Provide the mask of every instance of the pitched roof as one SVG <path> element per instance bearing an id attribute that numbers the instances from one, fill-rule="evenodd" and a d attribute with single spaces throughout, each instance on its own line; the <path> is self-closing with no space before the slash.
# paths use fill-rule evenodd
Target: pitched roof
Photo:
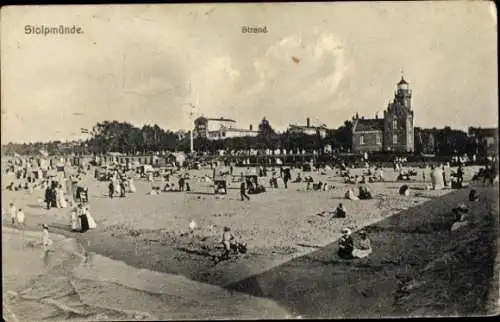
<path id="1" fill-rule="evenodd" d="M 207 120 L 212 121 L 218 121 L 229 122 L 233 122 L 235 123 L 236 121 L 232 119 L 229 119 L 221 117 L 219 118 L 207 118 Z"/>
<path id="2" fill-rule="evenodd" d="M 469 129 L 469 135 L 482 136 L 497 136 L 498 134 L 498 129 L 496 128 L 477 128 L 473 129 Z"/>
<path id="3" fill-rule="evenodd" d="M 370 131 L 375 131 L 380 130 L 378 131 L 383 131 L 384 127 L 384 119 L 357 119 L 354 125 L 353 129 L 355 132 Z"/>
<path id="4" fill-rule="evenodd" d="M 402 75 L 400 82 L 399 80 L 398 86 L 399 85 L 404 84 L 408 84 Z"/>
<path id="5" fill-rule="evenodd" d="M 316 130 L 327 129 L 326 125 L 314 126 L 300 125 L 290 124 L 289 127 L 291 129 L 314 129 Z"/>

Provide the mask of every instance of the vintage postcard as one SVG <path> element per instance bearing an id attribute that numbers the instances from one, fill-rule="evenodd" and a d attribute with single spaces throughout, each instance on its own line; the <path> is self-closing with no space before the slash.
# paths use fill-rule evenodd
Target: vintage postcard
<path id="1" fill-rule="evenodd" d="M 445 316 L 485 316 L 499 314 L 498 199 L 498 114 L 497 9 L 493 2 L 484 1 L 360 2 L 9 6 L 1 8 L 1 128 L 2 260 L 3 318 L 7 321 L 53 321 L 68 320 L 103 321 L 132 320 L 358 318 Z"/>

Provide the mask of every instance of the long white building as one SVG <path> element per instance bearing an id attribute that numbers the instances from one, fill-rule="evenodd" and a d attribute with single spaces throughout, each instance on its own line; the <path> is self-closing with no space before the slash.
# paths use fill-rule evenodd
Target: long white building
<path id="1" fill-rule="evenodd" d="M 257 136 L 259 132 L 256 130 L 254 130 L 252 125 L 249 125 L 248 129 L 240 128 L 236 126 L 236 121 L 234 120 L 221 117 L 219 118 L 214 118 L 198 117 L 194 122 L 195 129 L 194 131 L 195 137 L 199 137 L 206 138 L 212 140 L 219 140 L 227 138 L 241 137 L 250 136 Z"/>

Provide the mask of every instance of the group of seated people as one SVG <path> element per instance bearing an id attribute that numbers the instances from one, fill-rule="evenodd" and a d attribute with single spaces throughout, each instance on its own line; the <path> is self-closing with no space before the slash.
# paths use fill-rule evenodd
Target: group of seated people
<path id="1" fill-rule="evenodd" d="M 341 202 L 339 204 L 335 210 L 325 211 L 324 211 L 318 215 L 324 216 L 325 214 L 328 215 L 329 215 L 334 218 L 346 218 L 346 209 Z"/>
<path id="2" fill-rule="evenodd" d="M 416 170 L 412 169 L 405 169 L 400 172 L 397 178 L 397 181 L 408 181 L 412 180 L 411 176 L 416 176 L 417 174 Z"/>
<path id="3" fill-rule="evenodd" d="M 163 192 L 176 192 L 185 191 L 189 192 L 190 191 L 190 187 L 189 182 L 183 181 L 182 180 L 179 184 L 179 186 L 176 186 L 175 183 L 166 182 L 164 186 L 161 190 Z M 159 187 L 158 187 L 153 187 L 153 190 L 158 190 L 159 193 L 160 189 Z"/>
<path id="4" fill-rule="evenodd" d="M 235 236 L 231 231 L 230 227 L 224 227 L 222 237 L 222 243 L 224 250 L 223 255 L 213 258 L 218 261 L 229 259 L 231 254 L 245 254 L 247 251 L 247 245 L 243 240 L 238 240 Z"/>
<path id="5" fill-rule="evenodd" d="M 357 175 L 349 175 L 349 173 L 346 173 L 343 175 L 344 179 L 344 183 L 347 184 L 356 184 L 360 182 L 361 178 Z"/>
<path id="6" fill-rule="evenodd" d="M 9 186 L 8 184 L 6 188 L 6 189 L 12 191 L 17 191 L 23 189 L 23 185 L 20 183 L 17 185 L 16 186 L 14 182 L 10 182 Z M 24 189 L 28 189 L 27 186 L 26 188 L 27 182 L 24 187 Z"/>
<path id="7" fill-rule="evenodd" d="M 262 193 L 266 191 L 265 187 L 262 185 L 258 184 L 256 176 L 251 178 L 246 178 L 246 182 L 247 190 L 248 194 L 257 194 Z"/>
<path id="8" fill-rule="evenodd" d="M 351 235 L 351 230 L 345 227 L 342 231 L 342 236 L 339 241 L 339 248 L 337 253 L 340 258 L 345 259 L 355 259 L 364 258 L 370 255 L 372 252 L 371 242 L 367 235 L 366 231 L 363 230 L 359 232 L 360 239 L 358 243 L 357 247 L 355 247 L 353 239 Z"/>
<path id="9" fill-rule="evenodd" d="M 356 175 L 350 175 L 346 174 L 344 177 L 344 183 L 347 184 L 362 184 L 378 182 L 382 182 L 384 181 L 382 176 L 378 175 L 369 175 L 365 174 L 360 176 Z"/>
<path id="10" fill-rule="evenodd" d="M 269 181 L 270 187 L 273 188 L 277 189 L 278 187 L 278 178 L 276 172 L 273 172 L 272 176 Z"/>
<path id="11" fill-rule="evenodd" d="M 483 183 L 486 183 L 488 180 L 490 184 L 494 184 L 495 180 L 498 182 L 498 174 L 493 168 L 488 165 L 484 168 L 480 168 L 478 172 L 473 176 L 472 181 L 478 181 L 482 179 Z"/>
<path id="12" fill-rule="evenodd" d="M 300 172 L 297 174 L 296 180 L 295 178 L 293 181 L 290 182 L 294 183 L 298 183 L 302 182 L 303 179 L 302 178 Z"/>
<path id="13" fill-rule="evenodd" d="M 316 191 L 324 191 L 326 190 L 328 186 L 327 184 L 320 181 L 316 183 L 313 182 L 307 182 L 306 187 L 306 191 L 311 191 L 309 190 Z M 312 186 L 311 184 L 312 183 Z"/>
<path id="14" fill-rule="evenodd" d="M 227 194 L 227 184 L 226 180 L 214 180 L 214 194 Z"/>
<path id="15" fill-rule="evenodd" d="M 467 206 L 463 203 L 457 207 L 452 209 L 452 211 L 455 216 L 454 221 L 450 228 L 450 234 L 454 231 L 464 227 L 471 225 L 473 220 L 472 216 L 469 214 L 469 210 Z M 469 194 L 469 202 L 477 202 L 479 199 L 476 189 L 472 189 Z"/>
<path id="16" fill-rule="evenodd" d="M 368 182 L 380 182 L 384 181 L 383 176 L 383 171 L 382 167 L 378 167 L 378 166 L 374 168 L 369 167 L 367 171 L 363 173 L 363 176 L 366 176 L 370 181 Z"/>
<path id="17" fill-rule="evenodd" d="M 359 186 L 358 196 L 355 195 L 352 189 L 350 189 L 346 192 L 345 197 L 346 199 L 353 200 L 364 200 L 373 199 L 372 193 L 371 192 L 368 187 L 364 186 Z"/>

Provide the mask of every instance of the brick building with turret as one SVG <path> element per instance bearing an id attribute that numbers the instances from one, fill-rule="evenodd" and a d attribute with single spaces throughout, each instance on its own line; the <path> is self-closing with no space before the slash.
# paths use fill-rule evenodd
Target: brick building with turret
<path id="1" fill-rule="evenodd" d="M 402 77 L 398 84 L 393 101 L 388 104 L 387 108 L 384 112 L 383 118 L 378 118 L 378 114 L 374 119 L 366 119 L 357 115 L 353 118 L 352 139 L 352 152 L 359 152 L 392 151 L 397 152 L 414 152 L 414 113 L 411 107 L 411 100 L 412 92 L 407 81 Z"/>

